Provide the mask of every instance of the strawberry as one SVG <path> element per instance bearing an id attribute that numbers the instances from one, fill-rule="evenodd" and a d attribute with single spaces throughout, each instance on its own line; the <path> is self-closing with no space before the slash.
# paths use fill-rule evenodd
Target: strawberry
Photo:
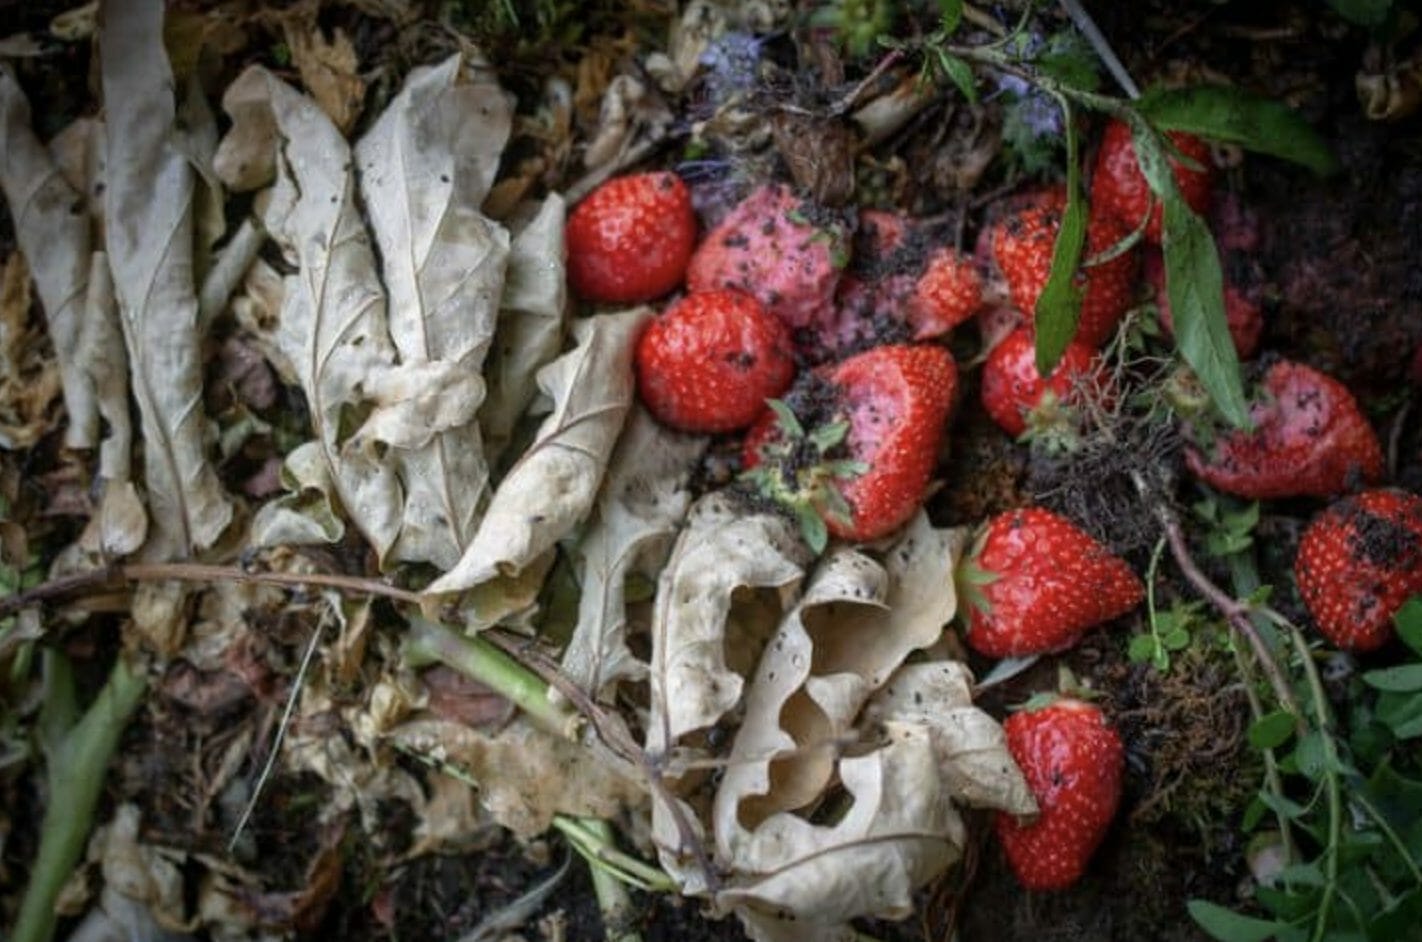
<path id="1" fill-rule="evenodd" d="M 988 241 L 994 263 L 1006 282 L 1014 307 L 1030 316 L 1049 277 L 1056 236 L 1066 204 L 1065 188 L 1056 187 L 1035 191 L 1009 203 L 1009 211 L 993 225 Z M 1083 263 L 1076 280 L 1082 291 L 1082 304 L 1076 340 L 1097 348 L 1108 339 L 1133 301 L 1139 259 L 1134 247 L 1094 266 L 1085 262 L 1113 248 L 1130 234 L 1113 217 L 1092 211 L 1088 222 Z"/>
<path id="2" fill-rule="evenodd" d="M 796 196 L 787 186 L 772 184 L 757 188 L 739 204 L 707 236 L 693 254 L 687 272 L 688 289 L 695 291 L 726 289 L 742 290 L 758 299 L 767 310 L 796 332 L 826 321 L 831 316 L 836 285 L 849 258 L 849 228 L 838 214 Z"/>
<path id="3" fill-rule="evenodd" d="M 982 277 L 972 259 L 952 248 L 944 247 L 931 252 L 908 303 L 907 315 L 916 339 L 927 339 L 944 335 L 973 316 L 982 302 Z"/>
<path id="4" fill-rule="evenodd" d="M 1038 507 L 1005 512 L 989 520 L 961 567 L 957 578 L 969 605 L 967 641 L 978 652 L 995 658 L 1059 651 L 1073 646 L 1089 628 L 1123 615 L 1141 602 L 1145 593 L 1141 582 L 1124 562 L 1062 516 Z"/>
<path id="5" fill-rule="evenodd" d="M 1040 811 L 1035 820 L 1024 822 L 1002 811 L 997 814 L 994 827 L 1013 871 L 1028 890 L 1061 890 L 1077 881 L 1107 832 L 1119 805 L 1125 753 L 1120 738 L 1097 707 L 1077 699 L 1061 698 L 1041 708 L 1013 713 L 1003 724 L 1008 750 L 1022 771 Z"/>
<path id="6" fill-rule="evenodd" d="M 599 186 L 573 210 L 566 225 L 567 277 L 575 293 L 588 301 L 612 303 L 638 303 L 659 297 L 681 285 L 695 243 L 696 223 L 689 192 L 679 177 L 667 171 L 617 177 Z"/>
<path id="7" fill-rule="evenodd" d="M 1001 428 L 1014 438 L 1020 438 L 1030 425 L 1039 427 L 1049 418 L 1070 420 L 1071 416 L 1062 416 L 1057 406 L 1069 404 L 1083 390 L 1102 392 L 1104 384 L 1101 361 L 1095 350 L 1077 341 L 1070 342 L 1050 377 L 1044 381 L 1036 368 L 1034 331 L 1024 326 L 1016 329 L 990 351 L 984 365 L 981 386 L 982 401 L 986 411 Z"/>
<path id="8" fill-rule="evenodd" d="M 1225 279 L 1224 292 L 1224 304 L 1229 334 L 1239 356 L 1248 359 L 1257 351 L 1263 329 L 1263 311 L 1255 298 L 1251 287 L 1238 283 L 1246 277 L 1252 281 L 1249 261 L 1242 256 L 1235 255 L 1228 259 L 1222 254 L 1221 260 Z M 1173 320 L 1167 292 L 1163 259 L 1159 251 L 1152 249 L 1145 254 L 1144 269 L 1145 278 L 1153 287 L 1161 324 L 1173 337 Z"/>
<path id="9" fill-rule="evenodd" d="M 749 426 L 764 410 L 766 400 L 781 395 L 792 382 L 795 370 L 788 330 L 751 296 L 732 291 L 710 291 L 687 295 L 650 322 L 639 339 L 635 357 L 638 390 L 649 411 L 664 424 L 687 431 L 709 433 L 729 431 Z"/>
<path id="10" fill-rule="evenodd" d="M 1115 218 L 1129 233 L 1140 226 L 1149 209 L 1150 215 L 1144 234 L 1147 241 L 1158 245 L 1161 240 L 1162 211 L 1159 201 L 1155 199 L 1138 164 L 1130 127 L 1114 119 L 1106 126 L 1097 156 L 1091 187 L 1091 203 Z M 1171 131 L 1165 136 L 1179 153 L 1199 166 L 1197 170 L 1187 166 L 1172 154 L 1169 158 L 1176 184 L 1185 202 L 1197 213 L 1204 213 L 1209 206 L 1213 187 L 1213 173 L 1208 144 L 1193 134 Z"/>
<path id="11" fill-rule="evenodd" d="M 948 350 L 932 345 L 880 346 L 806 374 L 782 403 L 766 413 L 747 434 L 742 455 L 749 482 L 796 514 L 812 548 L 819 551 L 829 535 L 851 541 L 873 540 L 898 528 L 912 516 L 924 499 L 957 385 L 957 368 Z"/>
<path id="12" fill-rule="evenodd" d="M 1321 633 L 1341 649 L 1371 650 L 1380 647 L 1392 636 L 1392 617 L 1411 595 L 1422 593 L 1422 498 L 1397 489 L 1369 490 L 1334 503 L 1313 520 L 1302 537 L 1295 563 L 1295 574 L 1300 593 Z"/>
<path id="13" fill-rule="evenodd" d="M 1250 499 L 1270 499 L 1305 496 L 1331 497 L 1358 485 L 1379 480 L 1383 469 L 1383 455 L 1377 436 L 1347 388 L 1329 376 L 1302 364 L 1280 360 L 1269 368 L 1250 408 L 1253 430 L 1231 430 L 1215 440 L 1209 449 L 1189 448 L 1186 453 L 1187 464 L 1196 476 L 1219 490 Z"/>

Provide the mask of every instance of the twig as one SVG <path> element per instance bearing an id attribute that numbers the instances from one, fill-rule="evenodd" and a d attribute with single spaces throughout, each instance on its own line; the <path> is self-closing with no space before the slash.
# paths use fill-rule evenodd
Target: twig
<path id="1" fill-rule="evenodd" d="M 841 116 L 857 106 L 860 100 L 872 85 L 890 68 L 903 58 L 903 51 L 899 49 L 891 49 L 875 66 L 871 71 L 830 108 L 829 114 L 836 117 Z"/>
<path id="2" fill-rule="evenodd" d="M 564 815 L 556 815 L 553 820 L 554 827 L 563 833 L 575 850 L 587 859 L 594 868 L 600 868 L 615 878 L 643 890 L 655 892 L 673 892 L 677 885 L 669 875 L 659 868 L 621 851 L 615 846 L 610 825 L 600 819 L 586 818 L 574 818 Z"/>
<path id="3" fill-rule="evenodd" d="M 117 564 L 88 572 L 54 579 L 24 591 L 0 599 L 0 619 L 22 610 L 71 595 L 87 595 L 109 590 L 124 583 L 173 581 L 190 582 L 231 582 L 299 587 L 331 588 L 346 594 L 377 596 L 417 605 L 425 601 L 420 593 L 390 585 L 384 581 L 361 577 L 322 573 L 299 574 L 295 573 L 253 571 L 237 567 L 178 562 Z"/>

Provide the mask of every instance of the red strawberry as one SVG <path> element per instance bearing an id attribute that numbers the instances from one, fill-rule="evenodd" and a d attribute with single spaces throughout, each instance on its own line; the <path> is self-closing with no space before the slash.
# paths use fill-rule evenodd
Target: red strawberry
<path id="1" fill-rule="evenodd" d="M 566 225 L 567 276 L 576 294 L 593 302 L 632 303 L 652 300 L 680 286 L 694 247 L 696 223 L 688 190 L 678 176 L 667 171 L 616 177 L 597 188 L 573 210 Z"/>
<path id="2" fill-rule="evenodd" d="M 942 336 L 974 315 L 982 301 L 982 277 L 972 259 L 952 248 L 942 247 L 931 253 L 908 301 L 907 314 L 916 340 Z"/>
<path id="3" fill-rule="evenodd" d="M 1089 628 L 1121 616 L 1140 603 L 1145 593 L 1141 582 L 1123 561 L 1062 516 L 1039 507 L 1006 512 L 989 520 L 959 572 L 959 582 L 969 603 L 968 643 L 977 651 L 993 658 L 1060 651 L 1073 646 Z"/>
<path id="4" fill-rule="evenodd" d="M 1064 889 L 1078 880 L 1106 834 L 1119 804 L 1124 763 L 1123 743 L 1096 706 L 1068 697 L 1036 710 L 1013 713 L 1003 725 L 1009 752 L 1022 771 L 1040 810 L 1036 819 L 1027 823 L 1000 811 L 995 821 L 996 834 L 1019 881 L 1030 890 Z"/>
<path id="5" fill-rule="evenodd" d="M 1030 316 L 1049 277 L 1055 241 L 1067 200 L 1064 188 L 1057 187 L 1035 192 L 1012 202 L 1010 211 L 992 227 L 989 241 L 994 263 L 1006 281 L 1014 307 Z M 1097 348 L 1109 338 L 1133 300 L 1139 259 L 1134 247 L 1098 265 L 1084 265 L 1076 277 L 1084 294 L 1076 340 Z M 1083 262 L 1114 247 L 1129 233 L 1110 216 L 1093 211 L 1088 223 Z"/>
<path id="6" fill-rule="evenodd" d="M 1115 218 L 1129 232 L 1139 227 L 1149 208 L 1150 216 L 1144 235 L 1148 241 L 1157 244 L 1161 241 L 1162 211 L 1139 167 L 1130 129 L 1126 124 L 1113 119 L 1104 131 L 1093 174 L 1091 194 L 1092 203 Z M 1198 170 L 1187 167 L 1173 155 L 1169 157 L 1177 186 L 1186 203 L 1197 213 L 1204 213 L 1209 206 L 1213 182 L 1209 145 L 1199 138 L 1185 132 L 1167 132 L 1166 137 L 1181 154 L 1202 168 Z"/>
<path id="7" fill-rule="evenodd" d="M 750 425 L 765 410 L 765 400 L 782 395 L 793 379 L 794 367 L 788 330 L 752 297 L 734 291 L 713 291 L 689 294 L 650 322 L 638 341 L 635 360 L 639 394 L 656 419 L 681 430 L 710 433 L 730 431 Z"/>
<path id="8" fill-rule="evenodd" d="M 987 412 L 1001 428 L 1014 438 L 1022 436 L 1027 429 L 1033 413 L 1042 405 L 1044 414 L 1058 404 L 1065 404 L 1077 394 L 1085 390 L 1103 391 L 1104 379 L 1101 362 L 1095 350 L 1077 341 L 1070 343 L 1049 379 L 1044 381 L 1036 368 L 1034 331 L 1027 327 L 1019 327 L 992 349 L 984 365 L 981 386 L 982 401 Z"/>
<path id="9" fill-rule="evenodd" d="M 849 229 L 838 214 L 795 196 L 788 187 L 773 183 L 756 189 L 724 218 L 694 252 L 686 275 L 689 289 L 695 291 L 729 288 L 749 293 L 794 331 L 828 321 L 832 313 L 835 289 L 849 256 Z"/>
<path id="10" fill-rule="evenodd" d="M 1302 364 L 1282 360 L 1269 368 L 1251 407 L 1252 431 L 1232 430 L 1216 440 L 1208 450 L 1191 448 L 1186 451 L 1187 464 L 1195 475 L 1220 490 L 1250 499 L 1271 499 L 1302 496 L 1332 497 L 1360 484 L 1377 481 L 1383 472 L 1383 455 L 1378 438 L 1347 388 L 1332 378 Z"/>
<path id="11" fill-rule="evenodd" d="M 1409 597 L 1422 592 L 1422 497 L 1396 490 L 1369 490 L 1336 502 L 1316 517 L 1304 533 L 1295 562 L 1295 574 L 1300 593 L 1321 633 L 1340 648 L 1370 650 L 1380 647 L 1392 636 L 1392 617 Z"/>
<path id="12" fill-rule="evenodd" d="M 873 540 L 905 524 L 921 504 L 934 466 L 958 380 L 955 363 L 946 349 L 931 345 L 893 345 L 877 347 L 809 374 L 786 398 L 793 406 L 767 412 L 747 434 L 743 455 L 749 478 L 765 494 L 798 514 L 812 548 L 821 549 L 828 534 L 850 541 Z"/>
<path id="13" fill-rule="evenodd" d="M 1235 265 L 1225 264 L 1227 260 L 1222 256 L 1225 277 L 1224 302 L 1228 330 L 1239 357 L 1248 359 L 1257 351 L 1264 325 L 1262 307 L 1251 297 L 1251 288 L 1237 284 L 1239 274 L 1250 275 L 1248 260 L 1240 256 L 1234 256 L 1238 261 Z M 1168 297 L 1163 259 L 1159 251 L 1153 249 L 1145 254 L 1144 272 L 1146 279 L 1153 287 L 1161 323 L 1165 330 L 1173 336 L 1173 319 Z"/>

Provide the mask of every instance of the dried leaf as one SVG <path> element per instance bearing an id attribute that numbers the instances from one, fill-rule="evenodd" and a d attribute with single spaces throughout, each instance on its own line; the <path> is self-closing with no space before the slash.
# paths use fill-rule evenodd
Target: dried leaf
<path id="1" fill-rule="evenodd" d="M 642 782 L 623 776 L 618 768 L 584 745 L 550 735 L 520 717 L 497 733 L 475 730 L 461 724 L 431 719 L 414 720 L 392 730 L 390 740 L 408 751 L 452 763 L 478 782 L 480 802 L 500 824 L 524 838 L 540 834 L 550 826 L 553 816 L 560 813 L 605 818 L 614 817 L 645 799 Z"/>
<path id="2" fill-rule="evenodd" d="M 178 932 L 191 931 L 196 922 L 186 917 L 183 877 L 181 867 L 183 855 L 142 844 L 139 840 L 141 813 L 137 805 L 125 804 L 118 808 L 112 821 L 96 833 L 90 842 L 89 857 L 98 863 L 104 879 L 105 889 L 142 904 L 163 929 Z"/>
<path id="3" fill-rule="evenodd" d="M 479 420 L 484 432 L 486 454 L 493 463 L 509 444 L 514 428 L 536 393 L 536 378 L 540 370 L 556 356 L 562 341 L 567 302 L 563 240 L 565 205 L 560 195 L 550 195 L 523 228 L 516 230 L 511 245 L 493 348 L 485 370 L 488 385 L 487 396 L 479 411 Z"/>
<path id="4" fill-rule="evenodd" d="M 315 19 L 316 6 L 310 4 L 299 8 L 295 16 L 284 19 L 283 32 L 294 63 L 307 90 L 343 135 L 349 132 L 360 114 L 366 89 L 365 82 L 357 73 L 359 63 L 353 43 L 343 30 L 336 28 L 328 41 Z"/>
<path id="5" fill-rule="evenodd" d="M 653 754 L 663 753 L 688 733 L 711 726 L 739 702 L 748 675 L 781 614 L 778 604 L 767 604 L 746 590 L 767 589 L 782 604 L 798 587 L 807 555 L 790 522 L 771 514 L 748 515 L 736 508 L 725 494 L 713 493 L 696 502 L 659 580 L 652 625 L 651 714 L 646 745 Z"/>
<path id="6" fill-rule="evenodd" d="M 127 4 L 122 15 L 105 16 L 101 33 L 102 82 L 107 120 L 106 239 L 142 421 L 147 489 L 153 522 L 145 552 L 154 557 L 180 556 L 212 545 L 230 521 L 233 510 L 206 455 L 207 420 L 202 412 L 202 360 L 196 326 L 197 306 L 192 270 L 194 174 L 188 160 L 172 148 L 176 111 L 172 75 L 161 43 L 163 4 L 155 0 Z"/>
<path id="7" fill-rule="evenodd" d="M 0 447 L 15 449 L 33 447 L 55 424 L 53 403 L 61 394 L 61 377 L 49 345 L 30 317 L 32 302 L 29 269 L 21 252 L 12 252 L 0 269 Z"/>
<path id="8" fill-rule="evenodd" d="M 649 314 L 645 308 L 593 317 L 574 325 L 577 347 L 539 372 L 539 385 L 556 404 L 531 445 L 502 480 L 472 541 L 455 567 L 427 588 L 430 595 L 463 591 L 501 576 L 515 576 L 567 534 L 588 515 L 633 397 L 632 351 L 637 333 Z"/>
<path id="9" fill-rule="evenodd" d="M 580 590 L 578 620 L 563 657 L 562 668 L 567 677 L 595 697 L 603 697 L 619 681 L 641 679 L 647 667 L 627 649 L 626 580 L 634 571 L 654 578 L 691 501 L 685 483 L 708 440 L 666 429 L 640 407 L 635 409 L 617 445 L 588 530 L 576 552 Z"/>
<path id="10" fill-rule="evenodd" d="M 249 538 L 251 545 L 258 547 L 291 544 L 334 543 L 344 536 L 344 524 L 334 504 L 335 489 L 330 477 L 325 455 L 319 442 L 308 442 L 292 450 L 282 464 L 281 479 L 288 493 L 261 505 L 251 524 Z"/>

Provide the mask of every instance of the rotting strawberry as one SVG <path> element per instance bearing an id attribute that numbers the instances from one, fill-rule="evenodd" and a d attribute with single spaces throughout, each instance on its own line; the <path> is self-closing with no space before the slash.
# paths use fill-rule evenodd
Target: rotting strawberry
<path id="1" fill-rule="evenodd" d="M 1062 697 L 1036 709 L 1028 708 L 1012 714 L 1003 724 L 1008 750 L 1022 771 L 1040 811 L 1035 819 L 1024 821 L 1002 811 L 996 815 L 995 831 L 1013 870 L 1021 884 L 1030 890 L 1056 890 L 1068 887 L 1080 878 L 1109 829 L 1119 805 L 1124 767 L 1124 749 L 1120 738 L 1097 706 L 1078 699 Z"/>
<path id="2" fill-rule="evenodd" d="M 695 244 L 696 222 L 688 189 L 674 172 L 653 172 L 613 178 L 592 191 L 571 213 L 566 226 L 567 276 L 574 291 L 585 300 L 608 303 L 635 303 L 654 300 L 681 285 Z"/>
<path id="3" fill-rule="evenodd" d="M 891 532 L 909 520 L 921 504 L 933 469 L 957 386 L 957 368 L 949 351 L 935 345 L 891 345 L 878 347 L 803 375 L 783 402 L 778 402 L 749 431 L 744 446 L 745 479 L 762 494 L 786 507 L 797 516 L 810 546 L 819 552 L 830 535 L 849 541 L 872 540 Z"/>
<path id="4" fill-rule="evenodd" d="M 916 339 L 927 339 L 944 335 L 973 316 L 982 304 L 982 277 L 973 259 L 950 247 L 940 247 L 931 253 L 908 301 L 907 315 Z"/>
<path id="5" fill-rule="evenodd" d="M 1128 565 L 1064 517 L 1042 508 L 1023 508 L 992 517 L 959 567 L 957 580 L 968 611 L 967 642 L 978 652 L 991 657 L 1010 657 L 1053 652 L 1072 647 L 1088 629 L 1126 614 L 1144 599 L 1144 586 Z"/>
<path id="6" fill-rule="evenodd" d="M 1092 204 L 1114 217 L 1129 233 L 1139 227 L 1151 212 L 1143 235 L 1148 242 L 1160 244 L 1163 212 L 1159 200 L 1154 198 L 1147 181 L 1139 166 L 1130 128 L 1120 120 L 1112 120 L 1105 128 L 1098 152 L 1091 187 Z M 1200 138 L 1184 132 L 1170 131 L 1165 134 L 1172 146 L 1188 160 L 1198 165 L 1199 170 L 1188 166 L 1172 153 L 1169 158 L 1176 184 L 1184 201 L 1197 213 L 1204 213 L 1209 206 L 1213 187 L 1213 171 L 1209 145 Z"/>
<path id="7" fill-rule="evenodd" d="M 639 339 L 635 359 L 638 392 L 650 412 L 664 424 L 687 431 L 709 433 L 725 432 L 749 426 L 764 411 L 766 400 L 780 395 L 791 384 L 795 369 L 788 330 L 749 295 L 732 291 L 709 291 L 686 295 L 649 323 Z"/>
<path id="8" fill-rule="evenodd" d="M 1338 381 L 1308 366 L 1290 361 L 1278 361 L 1268 368 L 1250 407 L 1252 430 L 1228 430 L 1207 446 L 1186 449 L 1187 465 L 1196 476 L 1217 489 L 1245 498 L 1260 500 L 1307 496 L 1330 497 L 1378 480 L 1383 472 L 1383 455 L 1379 439 L 1350 392 Z"/>
<path id="9" fill-rule="evenodd" d="M 1395 489 L 1368 490 L 1335 502 L 1312 521 L 1302 537 L 1295 563 L 1295 575 L 1301 596 L 1320 632 L 1339 648 L 1373 651 L 1392 637 L 1392 617 L 1411 595 L 1422 593 L 1422 497 Z"/>
<path id="10" fill-rule="evenodd" d="M 1019 327 L 993 348 L 984 363 L 981 385 L 982 402 L 990 417 L 1013 438 L 1019 438 L 1029 429 L 1067 433 L 1074 432 L 1080 423 L 1074 407 L 1082 395 L 1100 397 L 1105 391 L 1104 369 L 1096 350 L 1077 341 L 1068 344 L 1058 364 L 1046 381 L 1036 368 L 1034 331 L 1027 327 Z"/>
<path id="11" fill-rule="evenodd" d="M 1264 327 L 1263 310 L 1257 299 L 1258 282 L 1247 259 L 1237 255 L 1234 262 L 1222 255 L 1221 262 L 1225 281 L 1223 295 L 1227 326 L 1232 341 L 1240 358 L 1249 359 L 1257 351 Z M 1159 250 L 1152 249 L 1145 253 L 1144 274 L 1147 281 L 1153 288 L 1161 325 L 1169 334 L 1174 335 L 1173 317 L 1168 297 L 1163 259 Z"/>
<path id="12" fill-rule="evenodd" d="M 758 299 L 767 310 L 796 332 L 825 323 L 832 315 L 835 289 L 849 258 L 849 227 L 841 214 L 795 195 L 787 186 L 769 183 L 754 190 L 711 231 L 693 253 L 687 272 L 688 289 L 695 291 L 730 289 L 743 291 Z"/>
<path id="13" fill-rule="evenodd" d="M 992 226 L 988 241 L 994 265 L 1005 280 L 1014 306 L 1030 318 L 1049 277 L 1056 238 L 1067 202 L 1063 186 L 1034 191 L 1008 201 L 1006 213 Z M 1136 247 L 1114 252 L 1130 233 L 1114 217 L 1093 210 L 1089 212 L 1083 262 L 1075 280 L 1083 295 L 1076 340 L 1093 347 L 1100 347 L 1111 335 L 1134 299 L 1139 260 Z M 1092 260 L 1105 256 L 1094 265 Z"/>

